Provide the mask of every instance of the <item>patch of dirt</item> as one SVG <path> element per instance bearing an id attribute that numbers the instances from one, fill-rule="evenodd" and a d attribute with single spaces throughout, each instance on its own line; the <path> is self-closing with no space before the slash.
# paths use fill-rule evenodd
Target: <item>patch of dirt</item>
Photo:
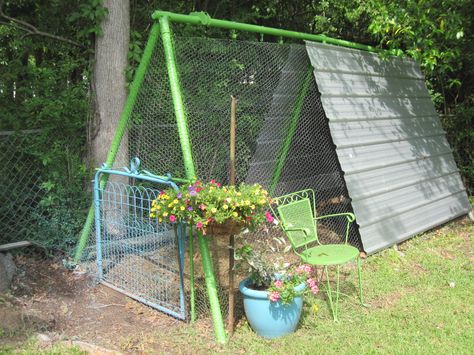
<path id="1" fill-rule="evenodd" d="M 19 270 L 12 284 L 10 293 L 0 295 L 0 343 L 13 345 L 23 341 L 30 335 L 36 332 L 47 333 L 54 341 L 73 340 L 82 340 L 108 348 L 128 352 L 138 352 L 136 337 L 139 335 L 141 339 L 150 338 L 156 340 L 156 333 L 180 332 L 186 324 L 129 298 L 122 294 L 102 285 L 97 285 L 87 274 L 67 271 L 59 261 L 20 256 L 14 260 Z M 161 344 L 155 344 L 162 352 L 167 350 Z"/>
<path id="2" fill-rule="evenodd" d="M 370 302 L 371 308 L 388 308 L 392 307 L 398 303 L 401 299 L 405 297 L 409 297 L 409 295 L 415 292 L 415 289 L 408 288 L 410 289 L 405 289 L 402 291 L 397 291 L 390 294 L 384 295 L 383 297 L 376 299 L 372 299 Z"/>

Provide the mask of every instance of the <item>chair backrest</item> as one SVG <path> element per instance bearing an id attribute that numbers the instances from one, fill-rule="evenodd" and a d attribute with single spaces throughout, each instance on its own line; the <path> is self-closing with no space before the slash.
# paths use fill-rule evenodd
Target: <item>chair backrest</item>
<path id="1" fill-rule="evenodd" d="M 282 228 L 288 237 L 293 248 L 299 248 L 311 243 L 318 241 L 316 225 L 314 219 L 315 215 L 314 210 L 314 192 L 311 190 L 304 190 L 272 199 L 276 205 L 277 214 L 281 223 Z M 291 230 L 295 228 L 305 230 Z"/>

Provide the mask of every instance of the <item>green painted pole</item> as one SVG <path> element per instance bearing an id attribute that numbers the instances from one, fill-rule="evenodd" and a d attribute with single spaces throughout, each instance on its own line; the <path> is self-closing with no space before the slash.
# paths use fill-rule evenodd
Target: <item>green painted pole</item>
<path id="1" fill-rule="evenodd" d="M 322 35 L 312 34 L 273 28 L 224 20 L 212 19 L 208 14 L 203 12 L 193 13 L 186 15 L 163 11 L 155 11 L 152 15 L 153 20 L 157 20 L 166 17 L 172 22 L 206 26 L 241 31 L 252 32 L 267 35 L 319 42 L 331 44 L 349 48 L 358 49 L 373 52 L 380 52 L 384 50 L 370 46 L 333 38 Z"/>
<path id="2" fill-rule="evenodd" d="M 207 240 L 202 233 L 198 231 L 198 241 L 201 253 L 202 262 L 205 275 L 205 280 L 210 302 L 210 309 L 216 340 L 220 343 L 226 343 L 226 337 L 224 324 L 218 299 L 217 288 L 213 267 Z"/>
<path id="3" fill-rule="evenodd" d="M 178 131 L 185 167 L 186 177 L 191 180 L 196 178 L 189 136 L 187 126 L 187 119 L 182 96 L 174 49 L 168 17 L 162 15 L 159 20 L 167 70 L 169 78 L 171 92 L 177 124 Z M 201 233 L 198 233 L 198 242 L 203 263 L 203 267 L 210 306 L 211 315 L 216 339 L 219 343 L 226 343 L 226 335 L 221 311 L 218 296 L 215 278 L 207 240 Z"/>
<path id="4" fill-rule="evenodd" d="M 186 174 L 187 178 L 191 180 L 196 177 L 193 161 L 186 116 L 180 86 L 178 71 L 175 58 L 175 55 L 168 17 L 160 17 L 159 20 L 164 51 L 171 92 L 178 129 L 178 131 Z"/>
<path id="5" fill-rule="evenodd" d="M 116 157 L 119 147 L 128 124 L 129 118 L 133 108 L 147 69 L 151 59 L 154 48 L 159 36 L 159 26 L 156 22 L 152 27 L 150 33 L 142 58 L 138 67 L 133 81 L 130 87 L 130 91 L 119 119 L 115 135 L 112 142 L 111 147 L 108 153 L 105 163 L 107 167 L 111 167 Z M 94 220 L 94 203 L 92 203 L 85 223 L 83 227 L 73 261 L 73 267 L 77 264 L 81 258 L 85 247 L 88 241 L 90 233 Z M 102 179 L 100 183 L 100 187 L 103 188 L 108 180 Z"/>
<path id="6" fill-rule="evenodd" d="M 192 226 L 189 226 L 189 247 L 188 245 L 189 256 L 190 268 L 189 266 L 190 278 L 190 312 L 191 322 L 194 323 L 196 319 L 195 306 L 195 293 L 194 270 L 194 263 L 193 246 L 194 242 Z"/>
<path id="7" fill-rule="evenodd" d="M 287 135 L 283 143 L 277 163 L 275 168 L 270 187 L 269 191 L 272 196 L 275 191 L 276 187 L 278 183 L 288 155 L 294 135 L 296 131 L 303 106 L 305 98 L 307 94 L 310 85 L 313 79 L 313 71 L 311 65 L 307 72 L 300 90 L 294 107 L 290 124 Z"/>

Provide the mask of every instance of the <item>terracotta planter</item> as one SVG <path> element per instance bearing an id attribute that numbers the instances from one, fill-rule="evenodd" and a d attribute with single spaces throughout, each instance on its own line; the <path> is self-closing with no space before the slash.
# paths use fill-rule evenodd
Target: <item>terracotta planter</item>
<path id="1" fill-rule="evenodd" d="M 242 228 L 244 225 L 243 223 L 239 223 L 232 220 L 227 220 L 227 221 L 221 224 L 215 223 L 210 223 L 206 228 L 206 234 L 214 236 L 221 236 L 236 235 L 240 233 Z"/>

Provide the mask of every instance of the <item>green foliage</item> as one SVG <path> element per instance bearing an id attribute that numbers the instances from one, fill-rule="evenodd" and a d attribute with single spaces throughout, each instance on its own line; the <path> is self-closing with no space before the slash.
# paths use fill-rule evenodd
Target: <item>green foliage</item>
<path id="1" fill-rule="evenodd" d="M 259 251 L 254 249 L 250 244 L 245 244 L 242 248 L 236 249 L 234 255 L 237 262 L 236 268 L 245 271 L 251 279 L 254 287 L 259 288 L 267 288 L 271 283 L 279 269 L 277 264 L 269 262 Z"/>
<path id="2" fill-rule="evenodd" d="M 134 77 L 135 71 L 139 64 L 143 53 L 144 42 L 143 44 L 142 40 L 142 36 L 139 32 L 135 31 L 131 31 L 130 38 L 129 50 L 128 55 L 128 65 L 125 73 L 128 87 L 130 85 Z"/>
<path id="3" fill-rule="evenodd" d="M 91 0 L 89 1 L 85 1 L 79 5 L 77 10 L 73 12 L 68 16 L 67 20 L 70 24 L 74 24 L 78 29 L 77 35 L 78 39 L 89 41 L 94 39 L 94 36 L 102 36 L 101 23 L 108 13 L 108 9 L 104 7 L 101 0 Z"/>
<path id="4" fill-rule="evenodd" d="M 470 106 L 463 104 L 457 106 L 453 114 L 451 115 L 442 116 L 442 123 L 447 135 L 447 138 L 453 150 L 453 154 L 458 167 L 464 179 L 465 185 L 470 195 L 474 194 L 474 153 L 473 149 L 474 145 L 474 106 Z"/>
<path id="5" fill-rule="evenodd" d="M 5 2 L 2 10 L 10 16 L 30 24 L 39 30 L 81 44 L 76 45 L 46 36 L 30 35 L 21 28 L 10 24 L 0 24 L 0 86 L 0 104 L 4 113 L 0 122 L 0 130 L 40 129 L 39 133 L 31 134 L 14 149 L 12 161 L 17 161 L 16 166 L 5 178 L 18 181 L 18 192 L 25 194 L 25 185 L 36 183 L 37 187 L 33 196 L 18 197 L 8 210 L 13 214 L 9 223 L 18 225 L 17 234 L 11 233 L 2 237 L 11 240 L 28 238 L 50 247 L 66 250 L 71 247 L 84 220 L 85 206 L 90 194 L 83 188 L 89 174 L 83 159 L 86 154 L 86 131 L 90 108 L 89 99 L 90 56 L 92 52 L 94 35 L 99 34 L 100 22 L 106 13 L 99 0 L 66 2 L 53 1 L 47 6 L 37 6 L 35 1 L 25 1 L 18 2 Z M 24 201 L 29 203 L 28 216 L 24 212 Z"/>
<path id="6" fill-rule="evenodd" d="M 439 109 L 447 114 L 456 103 L 461 89 L 463 65 L 462 64 L 463 54 L 462 50 L 469 38 L 465 39 L 465 32 L 471 25 L 471 17 L 466 15 L 474 9 L 471 1 L 455 0 L 446 1 L 430 0 L 416 2 L 412 1 L 406 1 L 396 2 L 384 0 L 372 0 L 367 3 L 366 10 L 371 19 L 367 30 L 376 38 L 380 45 L 389 49 L 396 55 L 407 55 L 419 61 L 427 76 L 432 93 Z"/>

